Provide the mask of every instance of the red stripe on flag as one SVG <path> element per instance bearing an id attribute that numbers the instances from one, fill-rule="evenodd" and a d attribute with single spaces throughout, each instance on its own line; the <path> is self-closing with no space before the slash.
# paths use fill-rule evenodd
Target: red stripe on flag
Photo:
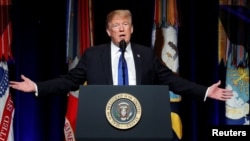
<path id="1" fill-rule="evenodd" d="M 10 16 L 10 12 L 11 0 L 1 0 L 0 3 L 0 36 L 1 34 L 0 39 L 0 60 L 7 60 L 11 58 L 12 57 L 11 52 L 12 34 L 12 26 Z"/>
<path id="2" fill-rule="evenodd" d="M 12 118 L 12 114 L 14 110 L 14 105 L 11 97 L 10 94 L 9 94 L 4 107 L 2 115 L 2 119 L 0 125 L 0 132 L 1 130 L 0 139 L 2 141 L 7 141 L 8 139 L 9 133 L 11 128 Z"/>
<path id="3" fill-rule="evenodd" d="M 156 0 L 155 1 L 155 14 L 154 12 L 155 20 L 154 18 L 156 25 L 160 25 L 158 24 L 161 22 L 160 19 L 161 21 L 160 16 L 160 7 L 161 1 L 159 0 L 160 1 Z"/>
<path id="4" fill-rule="evenodd" d="M 80 31 L 80 54 L 81 56 L 86 49 L 87 48 L 91 45 L 90 34 L 90 25 L 89 20 L 90 22 L 89 15 L 89 1 L 87 0 L 83 1 L 79 1 L 79 12 L 82 14 L 78 14 L 80 20 L 78 21 L 80 21 L 79 25 Z"/>
<path id="5" fill-rule="evenodd" d="M 67 114 L 67 118 L 70 122 L 72 127 L 75 128 L 76 126 L 76 118 L 78 107 L 78 97 L 73 96 L 71 93 L 70 93 L 68 97 L 68 101 Z"/>
<path id="6" fill-rule="evenodd" d="M 77 116 L 78 104 L 78 97 L 75 96 L 71 93 L 69 93 L 68 99 L 67 112 L 65 122 L 64 131 L 65 137 L 65 141 L 73 141 L 75 140 L 75 136 L 74 133 L 75 135 L 76 125 Z"/>
<path id="7" fill-rule="evenodd" d="M 0 5 L 7 5 L 5 6 L 11 5 L 11 0 L 0 0 Z"/>

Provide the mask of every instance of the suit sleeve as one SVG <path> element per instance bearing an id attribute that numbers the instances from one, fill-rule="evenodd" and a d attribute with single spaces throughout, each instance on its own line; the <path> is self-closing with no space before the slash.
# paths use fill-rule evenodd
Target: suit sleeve
<path id="1" fill-rule="evenodd" d="M 160 82 L 160 84 L 169 85 L 169 89 L 175 93 L 182 95 L 187 95 L 203 101 L 205 97 L 208 87 L 198 84 L 183 78 L 177 75 L 171 71 L 168 67 L 161 63 L 160 62 L 158 59 L 155 59 L 156 68 L 157 72 L 158 79 Z"/>
<path id="2" fill-rule="evenodd" d="M 67 74 L 63 75 L 60 76 L 53 79 L 47 80 L 48 81 L 37 82 L 38 95 L 41 96 L 45 96 L 51 94 L 66 94 L 70 91 L 74 91 L 78 89 L 79 89 L 79 85 L 83 85 L 86 80 L 86 65 L 87 60 L 86 59 L 86 55 L 83 55 L 79 61 L 76 67 L 70 70 Z M 85 52 L 87 52 L 86 50 Z"/>

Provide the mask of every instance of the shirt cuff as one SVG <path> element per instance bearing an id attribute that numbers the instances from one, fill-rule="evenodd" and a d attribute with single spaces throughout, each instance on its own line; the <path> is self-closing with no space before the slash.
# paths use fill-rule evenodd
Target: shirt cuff
<path id="1" fill-rule="evenodd" d="M 38 89 L 36 84 L 34 84 L 35 86 L 35 96 L 38 96 Z"/>
<path id="2" fill-rule="evenodd" d="M 209 89 L 209 87 L 206 91 L 204 99 L 205 102 L 208 94 Z"/>

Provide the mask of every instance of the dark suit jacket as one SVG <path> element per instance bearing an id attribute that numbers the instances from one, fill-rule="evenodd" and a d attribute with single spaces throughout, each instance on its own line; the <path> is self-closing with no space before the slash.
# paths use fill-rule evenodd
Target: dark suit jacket
<path id="1" fill-rule="evenodd" d="M 39 96 L 44 95 L 55 93 L 68 93 L 69 91 L 76 90 L 86 81 L 88 85 L 113 85 L 112 75 L 111 56 L 111 43 L 106 43 L 108 44 L 104 44 L 88 48 L 83 55 L 79 61 L 78 65 L 67 74 L 54 79 L 37 83 Z M 199 99 L 203 101 L 207 87 L 188 81 L 175 75 L 170 69 L 163 65 L 160 61 L 156 59 L 154 52 L 151 48 L 140 45 L 139 44 L 131 43 L 132 50 L 134 57 L 136 73 L 136 79 L 137 85 L 169 85 L 170 90 L 178 94 L 183 95 L 190 94 L 190 96 L 194 96 Z"/>

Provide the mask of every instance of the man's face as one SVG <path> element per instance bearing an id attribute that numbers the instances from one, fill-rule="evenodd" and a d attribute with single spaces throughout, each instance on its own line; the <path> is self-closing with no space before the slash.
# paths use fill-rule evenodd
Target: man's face
<path id="1" fill-rule="evenodd" d="M 122 17 L 118 15 L 115 15 L 111 21 L 110 21 L 106 30 L 107 34 L 111 37 L 112 42 L 119 46 L 119 42 L 124 39 L 126 42 L 127 44 L 130 41 L 131 35 L 133 32 L 133 26 L 131 22 L 131 19 L 126 17 Z"/>

